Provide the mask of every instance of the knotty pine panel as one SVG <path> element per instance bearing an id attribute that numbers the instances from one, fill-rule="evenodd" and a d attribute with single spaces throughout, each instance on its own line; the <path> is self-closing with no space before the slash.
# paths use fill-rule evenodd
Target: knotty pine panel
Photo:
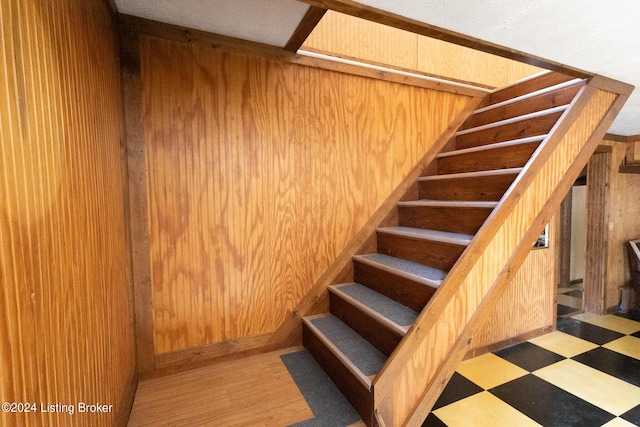
<path id="1" fill-rule="evenodd" d="M 43 425 L 90 426 L 110 426 L 126 417 L 128 409 L 120 404 L 135 382 L 134 341 L 132 327 L 128 252 L 125 228 L 123 161 L 121 149 L 121 85 L 118 48 L 114 25 L 107 2 L 99 0 L 69 0 L 50 2 L 30 0 L 3 0 L 0 4 L 0 49 L 3 65 L 0 69 L 0 134 L 0 285 L 0 327 L 2 331 L 0 373 L 0 402 L 34 402 L 38 411 L 28 414 L 0 413 L 0 424 L 7 426 Z M 108 413 L 78 413 L 78 402 L 113 405 Z M 42 412 L 40 403 L 74 405 L 75 414 Z"/>
<path id="2" fill-rule="evenodd" d="M 155 353 L 159 354 L 273 332 L 390 193 L 395 188 L 471 98 L 463 96 L 397 84 L 209 48 L 143 36 L 141 50 L 149 218 L 154 340 Z"/>
<path id="3" fill-rule="evenodd" d="M 304 43 L 302 49 L 309 49 L 333 53 L 345 57 L 404 68 L 468 83 L 492 87 L 501 87 L 544 70 L 515 61 L 439 40 L 427 37 L 329 10 Z"/>

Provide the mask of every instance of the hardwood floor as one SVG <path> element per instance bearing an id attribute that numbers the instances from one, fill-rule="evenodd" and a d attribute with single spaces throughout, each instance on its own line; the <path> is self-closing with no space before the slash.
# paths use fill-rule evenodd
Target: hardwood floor
<path id="1" fill-rule="evenodd" d="M 143 426 L 284 426 L 296 423 L 313 417 L 313 414 L 281 360 L 280 355 L 301 349 L 293 348 L 214 365 L 158 378 L 140 381 L 128 426 L 132 427 Z"/>

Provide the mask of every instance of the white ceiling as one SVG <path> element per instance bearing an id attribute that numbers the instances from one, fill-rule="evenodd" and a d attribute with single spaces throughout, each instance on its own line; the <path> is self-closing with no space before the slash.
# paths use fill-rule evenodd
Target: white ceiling
<path id="1" fill-rule="evenodd" d="M 600 0 L 495 0 L 472 1 L 468 0 L 359 0 L 360 3 L 490 42 L 593 73 L 601 74 L 640 87 L 640 0 L 617 0 L 604 2 Z M 308 9 L 308 5 L 292 0 L 115 0 L 118 10 L 122 13 L 282 47 L 285 45 Z M 640 135 L 640 88 L 631 97 L 608 132 L 622 135 Z"/>
<path id="2" fill-rule="evenodd" d="M 309 8 L 309 5 L 293 0 L 114 0 L 120 13 L 228 36 L 277 46 L 284 47 Z"/>

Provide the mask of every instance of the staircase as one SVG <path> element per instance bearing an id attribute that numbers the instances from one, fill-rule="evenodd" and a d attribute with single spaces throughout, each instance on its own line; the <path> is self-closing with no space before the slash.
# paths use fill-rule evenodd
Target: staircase
<path id="1" fill-rule="evenodd" d="M 386 427 L 421 424 L 471 343 L 474 328 L 481 324 L 519 267 L 540 231 L 556 209 L 571 184 L 590 156 L 628 95 L 630 87 L 596 76 L 587 81 L 555 73 L 545 73 L 493 92 L 486 97 L 403 198 L 376 232 L 377 252 L 353 256 L 353 281 L 328 286 L 330 312 L 303 317 L 303 343 L 359 413 L 366 425 Z"/>

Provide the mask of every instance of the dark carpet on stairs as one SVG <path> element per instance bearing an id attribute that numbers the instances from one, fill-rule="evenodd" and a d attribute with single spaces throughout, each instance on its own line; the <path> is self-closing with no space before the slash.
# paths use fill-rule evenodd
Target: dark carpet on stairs
<path id="1" fill-rule="evenodd" d="M 313 413 L 315 417 L 295 424 L 289 427 L 345 427 L 360 421 L 360 417 L 307 350 L 282 355 L 281 358 Z"/>

